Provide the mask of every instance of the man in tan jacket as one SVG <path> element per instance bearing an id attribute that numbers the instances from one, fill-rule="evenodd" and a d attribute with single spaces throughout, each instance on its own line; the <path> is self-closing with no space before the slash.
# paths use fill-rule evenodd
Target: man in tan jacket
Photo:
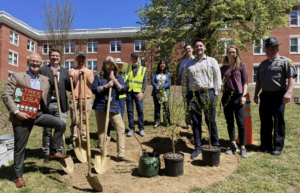
<path id="1" fill-rule="evenodd" d="M 49 78 L 45 76 L 38 74 L 38 71 L 42 64 L 41 61 L 41 57 L 37 54 L 31 54 L 28 58 L 27 64 L 29 65 L 29 70 L 25 72 L 14 73 L 9 82 L 6 86 L 2 95 L 2 99 L 8 110 L 10 114 L 9 120 L 12 122 L 14 133 L 15 140 L 14 153 L 14 168 L 16 176 L 16 187 L 20 188 L 26 185 L 23 179 L 23 166 L 26 145 L 31 131 L 34 125 L 41 127 L 49 127 L 55 129 L 53 137 L 51 143 L 50 151 L 49 160 L 60 160 L 69 157 L 69 155 L 62 155 L 56 151 L 60 148 L 61 139 L 66 127 L 66 124 L 58 118 L 52 115 L 46 104 L 48 93 L 50 89 Z M 36 119 L 31 119 L 29 115 L 24 112 L 20 112 L 17 107 L 13 99 L 13 96 L 17 85 L 19 85 L 43 91 L 41 101 L 39 106 L 37 115 Z"/>

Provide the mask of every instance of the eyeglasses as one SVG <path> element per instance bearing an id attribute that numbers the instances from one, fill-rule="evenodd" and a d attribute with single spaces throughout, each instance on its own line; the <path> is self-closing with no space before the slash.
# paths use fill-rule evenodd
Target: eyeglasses
<path id="1" fill-rule="evenodd" d="M 41 62 L 37 60 L 31 60 L 30 63 L 35 63 L 39 64 Z"/>
<path id="2" fill-rule="evenodd" d="M 114 65 L 112 64 L 106 64 L 106 68 L 110 68 L 110 67 L 114 68 Z"/>
<path id="3" fill-rule="evenodd" d="M 230 54 L 236 54 L 236 52 L 227 52 Z"/>

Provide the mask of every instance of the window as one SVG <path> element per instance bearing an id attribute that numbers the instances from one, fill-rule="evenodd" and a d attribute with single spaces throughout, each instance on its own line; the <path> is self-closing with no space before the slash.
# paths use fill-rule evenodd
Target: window
<path id="1" fill-rule="evenodd" d="M 10 81 L 11 78 L 13 74 L 13 72 L 8 72 L 8 80 Z"/>
<path id="2" fill-rule="evenodd" d="M 300 16 L 300 11 L 291 11 L 290 14 L 290 26 L 299 26 L 299 16 L 300 18 L 299 14 Z"/>
<path id="3" fill-rule="evenodd" d="M 50 63 L 49 59 L 48 61 L 42 61 L 42 65 L 45 66 L 49 64 Z"/>
<path id="4" fill-rule="evenodd" d="M 299 50 L 299 42 L 300 38 L 291 38 L 290 41 L 290 53 L 300 53 Z"/>
<path id="5" fill-rule="evenodd" d="M 227 48 L 232 45 L 234 44 L 230 41 L 220 41 L 218 44 L 218 55 L 221 56 L 225 56 L 227 52 Z"/>
<path id="6" fill-rule="evenodd" d="M 90 61 L 92 60 L 88 61 L 87 62 L 87 68 L 95 72 L 97 71 L 97 61 L 96 60 Z"/>
<path id="7" fill-rule="evenodd" d="M 257 82 L 257 77 L 258 67 L 253 67 L 253 83 Z"/>
<path id="8" fill-rule="evenodd" d="M 28 40 L 27 43 L 27 50 L 33 52 L 35 52 L 35 44 L 32 40 Z"/>
<path id="9" fill-rule="evenodd" d="M 10 31 L 9 42 L 13 44 L 18 46 L 19 40 L 19 35 L 16 33 L 12 31 Z"/>
<path id="10" fill-rule="evenodd" d="M 121 52 L 121 41 L 111 41 L 110 44 L 110 52 Z"/>
<path id="11" fill-rule="evenodd" d="M 87 42 L 87 53 L 97 53 L 98 46 L 98 42 Z"/>
<path id="12" fill-rule="evenodd" d="M 144 66 L 145 67 L 146 66 L 146 62 L 145 58 L 141 58 L 138 63 L 139 66 Z"/>
<path id="13" fill-rule="evenodd" d="M 74 68 L 74 61 L 65 61 L 64 66 L 65 69 L 69 70 L 73 68 Z"/>
<path id="14" fill-rule="evenodd" d="M 14 52 L 9 51 L 9 64 L 16 66 L 18 66 L 18 54 Z"/>
<path id="15" fill-rule="evenodd" d="M 66 54 L 70 54 L 74 53 L 75 48 L 75 44 L 73 43 L 66 43 L 65 46 L 65 52 Z"/>
<path id="16" fill-rule="evenodd" d="M 48 43 L 44 44 L 43 45 L 43 54 L 49 54 L 49 50 L 52 49 L 52 44 Z"/>
<path id="17" fill-rule="evenodd" d="M 138 41 L 134 41 L 134 51 L 137 52 L 145 51 L 145 40 L 136 40 Z"/>
<path id="18" fill-rule="evenodd" d="M 253 53 L 256 55 L 260 54 L 264 54 L 265 52 L 265 41 L 262 39 L 261 39 L 259 44 L 258 45 L 254 44 L 254 49 Z"/>

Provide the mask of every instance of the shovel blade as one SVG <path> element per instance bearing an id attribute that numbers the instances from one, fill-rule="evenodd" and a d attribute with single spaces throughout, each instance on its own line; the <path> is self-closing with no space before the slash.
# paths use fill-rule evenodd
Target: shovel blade
<path id="1" fill-rule="evenodd" d="M 63 170 L 68 174 L 72 173 L 74 169 L 74 163 L 71 157 L 69 157 L 65 159 L 59 161 Z"/>
<path id="2" fill-rule="evenodd" d="M 86 163 L 87 161 L 87 154 L 86 150 L 85 150 L 82 148 L 78 147 L 74 149 L 74 151 L 78 160 L 82 163 Z"/>
<path id="3" fill-rule="evenodd" d="M 104 156 L 104 157 L 103 159 L 100 155 L 96 155 L 94 161 L 94 167 L 96 171 L 98 174 L 102 174 L 106 172 L 109 168 L 110 158 L 110 156 Z"/>
<path id="4" fill-rule="evenodd" d="M 98 180 L 97 176 L 93 176 L 93 177 L 88 173 L 86 176 L 87 179 L 90 185 L 93 189 L 94 190 L 101 192 L 103 191 L 102 185 L 100 183 L 99 178 Z"/>

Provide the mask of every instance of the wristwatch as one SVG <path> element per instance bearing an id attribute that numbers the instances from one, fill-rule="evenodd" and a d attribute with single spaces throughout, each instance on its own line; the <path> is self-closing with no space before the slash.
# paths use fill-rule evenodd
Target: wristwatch
<path id="1" fill-rule="evenodd" d="M 247 94 L 246 94 L 244 95 L 243 96 L 243 97 L 247 97 Z"/>

